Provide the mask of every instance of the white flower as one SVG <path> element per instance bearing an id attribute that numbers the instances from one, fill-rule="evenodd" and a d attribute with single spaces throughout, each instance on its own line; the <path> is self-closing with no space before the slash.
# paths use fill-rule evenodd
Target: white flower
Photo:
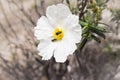
<path id="1" fill-rule="evenodd" d="M 44 16 L 40 17 L 40 18 L 37 23 L 37 26 L 35 28 L 35 35 L 38 40 L 40 40 L 40 44 L 38 46 L 38 50 L 41 52 L 38 54 L 42 56 L 42 60 L 47 60 L 51 58 L 53 55 L 54 57 L 57 63 L 58 62 L 65 62 L 67 58 L 67 56 L 74 53 L 74 52 L 77 48 L 76 43 L 79 43 L 81 39 L 81 35 L 82 31 L 81 30 L 81 26 L 79 25 L 79 21 L 78 16 L 74 15 L 72 15 L 71 11 L 69 9 L 66 5 L 62 4 L 56 4 L 58 5 L 53 5 L 48 7 L 46 11 L 46 16 Z"/>

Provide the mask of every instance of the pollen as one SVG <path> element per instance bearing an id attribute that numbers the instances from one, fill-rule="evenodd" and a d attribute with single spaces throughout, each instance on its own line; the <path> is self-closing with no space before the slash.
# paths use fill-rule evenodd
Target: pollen
<path id="1" fill-rule="evenodd" d="M 53 34 L 54 40 L 53 38 L 54 41 L 57 40 L 55 41 L 62 40 L 64 36 L 64 30 L 60 27 L 56 27 L 53 32 Z"/>

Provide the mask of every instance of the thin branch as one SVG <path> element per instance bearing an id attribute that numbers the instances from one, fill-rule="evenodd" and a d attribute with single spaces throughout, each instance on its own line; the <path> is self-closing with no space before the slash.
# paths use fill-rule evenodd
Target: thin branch
<path id="1" fill-rule="evenodd" d="M 82 5 L 81 10 L 79 16 L 79 20 L 81 20 L 81 18 L 84 14 L 84 11 L 87 4 L 88 0 L 82 0 Z"/>
<path id="2" fill-rule="evenodd" d="M 0 24 L 1 28 L 4 33 L 5 37 L 8 41 L 9 42 L 10 42 L 9 37 L 8 38 L 7 33 L 6 28 L 5 30 L 1 22 Z"/>
<path id="3" fill-rule="evenodd" d="M 25 12 L 24 7 L 22 1 L 23 0 L 20 1 L 21 3 L 20 2 L 21 6 L 20 8 L 19 5 L 13 0 L 12 1 L 15 5 L 23 14 L 35 27 L 36 24 L 32 19 L 30 15 L 29 15 Z"/>
<path id="4" fill-rule="evenodd" d="M 0 2 L 0 7 L 2 11 L 6 21 L 9 27 L 9 28 L 13 33 L 16 38 L 17 40 L 18 38 L 15 31 L 12 27 L 12 26 L 9 21 L 4 9 L 1 1 Z"/>
<path id="5" fill-rule="evenodd" d="M 41 15 L 38 10 L 37 0 L 34 1 L 35 6 L 35 10 L 38 16 L 40 17 Z"/>

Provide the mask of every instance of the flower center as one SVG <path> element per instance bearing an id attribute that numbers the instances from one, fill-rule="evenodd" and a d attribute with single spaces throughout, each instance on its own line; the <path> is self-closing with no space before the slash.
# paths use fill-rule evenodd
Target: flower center
<path id="1" fill-rule="evenodd" d="M 57 40 L 62 40 L 62 39 L 64 36 L 64 30 L 60 27 L 56 27 L 53 32 L 53 37 L 55 38 L 51 41 L 57 41 L 55 40 L 59 41 Z"/>

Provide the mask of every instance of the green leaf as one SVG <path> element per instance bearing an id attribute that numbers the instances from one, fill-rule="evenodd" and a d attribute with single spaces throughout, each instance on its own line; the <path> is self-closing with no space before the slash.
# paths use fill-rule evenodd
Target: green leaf
<path id="1" fill-rule="evenodd" d="M 101 43 L 101 40 L 96 36 L 92 34 L 91 37 L 96 41 L 99 43 Z"/>
<path id="2" fill-rule="evenodd" d="M 107 31 L 105 28 L 97 26 L 95 27 L 90 26 L 90 28 L 96 31 L 104 32 L 108 32 Z"/>
<path id="3" fill-rule="evenodd" d="M 79 24 L 83 26 L 86 26 L 88 24 L 86 22 L 80 21 L 79 20 Z"/>
<path id="4" fill-rule="evenodd" d="M 97 26 L 98 27 L 94 27 L 97 29 L 102 32 L 108 32 L 105 28 Z"/>
<path id="5" fill-rule="evenodd" d="M 87 43 L 88 39 L 85 37 L 81 42 L 81 43 L 79 47 L 80 50 L 82 50 L 86 43 Z"/>
<path id="6" fill-rule="evenodd" d="M 86 27 L 82 29 L 82 35 L 83 35 L 89 32 L 89 29 Z"/>
<path id="7" fill-rule="evenodd" d="M 100 36 L 104 38 L 105 40 L 105 36 L 104 33 L 97 29 L 98 28 L 93 27 L 89 27 L 90 30 Z"/>

